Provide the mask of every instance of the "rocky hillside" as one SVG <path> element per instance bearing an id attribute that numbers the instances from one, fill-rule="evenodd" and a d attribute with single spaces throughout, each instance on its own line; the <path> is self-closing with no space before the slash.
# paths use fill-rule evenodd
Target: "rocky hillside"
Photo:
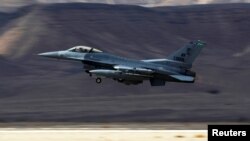
<path id="1" fill-rule="evenodd" d="M 250 71 L 249 54 L 250 42 L 249 38 L 250 32 L 250 4 L 205 5 L 151 8 L 145 8 L 137 6 L 94 4 L 84 4 L 74 3 L 67 4 L 33 5 L 11 12 L 4 12 L 0 13 L 0 94 L 0 118 L 1 122 L 12 121 L 74 121 L 89 122 L 118 121 L 122 122 L 143 121 L 153 122 L 160 121 L 250 121 L 249 108 L 249 79 Z M 169 83 L 164 87 L 151 87 L 148 82 L 137 86 L 126 86 L 107 79 L 100 85 L 95 84 L 95 81 L 82 71 L 81 63 L 41 58 L 35 54 L 42 52 L 66 49 L 76 45 L 86 45 L 98 48 L 104 51 L 127 57 L 138 59 L 163 58 L 188 42 L 195 39 L 205 40 L 208 45 L 202 52 L 194 64 L 194 69 L 198 75 L 196 83 L 192 84 L 185 84 Z"/>

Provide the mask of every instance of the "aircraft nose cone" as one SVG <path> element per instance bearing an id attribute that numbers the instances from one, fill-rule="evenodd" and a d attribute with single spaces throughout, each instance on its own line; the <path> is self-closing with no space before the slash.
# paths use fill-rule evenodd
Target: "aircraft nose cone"
<path id="1" fill-rule="evenodd" d="M 38 54 L 40 56 L 54 58 L 58 58 L 59 57 L 58 52 L 47 52 Z"/>

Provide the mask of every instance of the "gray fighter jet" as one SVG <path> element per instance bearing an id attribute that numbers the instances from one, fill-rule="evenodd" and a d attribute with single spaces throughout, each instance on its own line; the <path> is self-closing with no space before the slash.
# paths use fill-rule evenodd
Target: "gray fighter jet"
<path id="1" fill-rule="evenodd" d="M 192 41 L 182 48 L 173 53 L 169 56 L 165 58 L 161 59 L 139 60 L 130 59 L 106 53 L 94 48 L 85 46 L 76 46 L 64 51 L 57 51 L 41 53 L 37 55 L 54 58 L 80 61 L 83 63 L 83 67 L 85 71 L 91 76 L 95 76 L 96 80 L 96 83 L 101 83 L 103 78 L 111 78 L 117 81 L 128 85 L 133 84 L 140 84 L 145 80 L 149 80 L 152 86 L 165 86 L 166 81 L 175 82 L 193 83 L 195 80 L 196 73 L 191 70 L 192 64 L 200 52 L 202 48 L 207 44 L 199 40 L 195 41 Z"/>

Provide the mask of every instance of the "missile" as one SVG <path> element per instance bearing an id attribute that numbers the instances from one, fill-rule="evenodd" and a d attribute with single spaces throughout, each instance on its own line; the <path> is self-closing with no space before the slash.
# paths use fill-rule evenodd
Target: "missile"
<path id="1" fill-rule="evenodd" d="M 113 67 L 118 70 L 127 72 L 130 71 L 137 73 L 144 73 L 149 74 L 153 73 L 153 71 L 149 69 L 141 68 L 131 67 L 119 65 Z"/>

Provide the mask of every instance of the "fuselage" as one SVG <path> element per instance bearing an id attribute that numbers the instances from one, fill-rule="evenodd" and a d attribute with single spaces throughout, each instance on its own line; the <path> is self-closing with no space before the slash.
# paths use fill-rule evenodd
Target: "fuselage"
<path id="1" fill-rule="evenodd" d="M 147 62 L 147 61 L 131 59 L 111 54 L 100 52 L 102 53 L 82 53 L 66 51 L 60 51 L 59 50 L 58 55 L 60 59 L 64 59 L 80 61 L 85 65 L 85 70 L 90 71 L 87 69 L 109 69 L 114 70 L 113 66 L 118 65 L 129 66 L 133 68 L 138 68 L 136 67 L 150 69 L 155 71 L 157 75 L 153 76 L 160 79 L 166 79 L 171 82 L 171 78 L 168 76 L 171 75 L 185 74 L 187 71 L 181 68 L 180 69 L 180 65 L 176 65 L 176 63 L 181 64 L 170 60 L 165 62 L 164 64 Z M 150 77 L 144 77 L 141 79 L 150 79 Z M 133 78 L 138 79 L 134 75 Z"/>

